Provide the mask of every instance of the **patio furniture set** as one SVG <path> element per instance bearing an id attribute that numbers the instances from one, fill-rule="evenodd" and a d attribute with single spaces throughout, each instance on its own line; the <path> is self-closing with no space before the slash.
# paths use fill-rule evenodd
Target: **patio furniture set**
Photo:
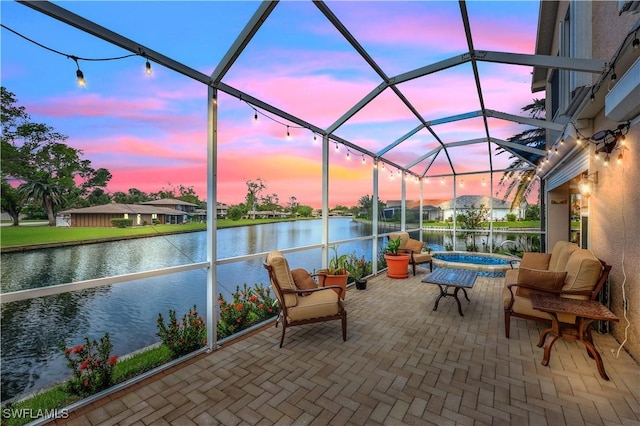
<path id="1" fill-rule="evenodd" d="M 601 377 L 609 381 L 601 357 L 593 343 L 590 327 L 594 321 L 618 321 L 617 317 L 597 299 L 608 277 L 611 267 L 587 250 L 566 241 L 556 243 L 551 253 L 525 253 L 516 268 L 514 263 L 506 274 L 503 292 L 505 336 L 510 337 L 511 316 L 550 323 L 550 327 L 541 332 L 538 347 L 545 347 L 542 365 L 548 366 L 551 349 L 559 337 L 578 341 L 585 345 L 588 355 L 594 360 Z M 282 324 L 281 348 L 283 344 L 287 327 L 312 323 L 336 320 L 341 320 L 343 341 L 347 340 L 347 314 L 344 303 L 344 288 L 333 286 L 319 286 L 302 284 L 293 277 L 287 260 L 281 252 L 274 250 L 267 257 L 264 263 L 281 308 L 275 325 Z M 477 277 L 477 272 L 463 269 L 439 268 L 433 271 L 430 253 L 422 253 L 422 242 L 413 249 L 411 240 L 406 233 L 401 233 L 404 247 L 411 251 L 411 262 L 415 276 L 417 264 L 430 263 L 430 272 L 420 281 L 438 286 L 439 292 L 432 311 L 437 311 L 440 300 L 451 295 L 456 302 L 459 316 L 464 316 L 458 295 L 461 289 L 465 299 L 469 301 L 467 290 L 473 288 Z"/>

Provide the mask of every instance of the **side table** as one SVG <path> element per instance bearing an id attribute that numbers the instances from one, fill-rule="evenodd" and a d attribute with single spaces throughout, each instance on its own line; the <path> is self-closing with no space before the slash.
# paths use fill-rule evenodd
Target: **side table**
<path id="1" fill-rule="evenodd" d="M 582 342 L 586 347 L 588 355 L 595 360 L 598 371 L 603 379 L 608 380 L 601 357 L 593 343 L 590 326 L 593 321 L 611 321 L 615 322 L 620 321 L 613 313 L 598 301 L 573 299 L 569 298 L 544 296 L 537 294 L 531 294 L 532 308 L 551 314 L 552 326 L 541 333 L 537 347 L 544 347 L 544 356 L 541 365 L 548 366 L 551 348 L 557 339 L 561 337 Z M 576 319 L 575 324 L 565 324 L 561 326 L 558 317 L 560 313 L 575 315 Z M 545 343 L 546 339 L 549 334 L 553 335 L 550 340 Z"/>

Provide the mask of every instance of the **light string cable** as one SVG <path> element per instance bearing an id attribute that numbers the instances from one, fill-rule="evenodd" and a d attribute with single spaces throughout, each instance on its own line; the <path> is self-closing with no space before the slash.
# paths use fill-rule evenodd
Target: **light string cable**
<path id="1" fill-rule="evenodd" d="M 115 57 L 95 58 L 89 58 L 81 57 L 59 51 L 36 41 L 10 28 L 3 24 L 0 24 L 0 28 L 1 27 L 22 38 L 44 49 L 73 60 L 74 60 L 78 68 L 79 73 L 77 78 L 80 78 L 81 73 L 78 63 L 79 60 L 86 61 L 107 61 L 118 60 L 136 56 L 141 56 L 147 58 L 147 64 L 145 64 L 147 69 L 148 74 L 150 69 L 150 65 L 148 62 L 148 56 L 140 49 L 140 53 L 133 53 L 125 55 Z"/>
<path id="2" fill-rule="evenodd" d="M 258 114 L 272 121 L 285 127 L 287 132 L 286 136 L 291 137 L 289 130 L 292 129 L 306 129 L 310 130 L 313 134 L 313 140 L 316 141 L 317 133 L 305 126 L 299 126 L 288 124 L 273 117 L 260 110 L 241 97 L 240 96 L 240 100 L 244 102 L 254 111 L 254 119 L 253 117 L 254 124 L 258 124 Z M 344 144 L 340 144 L 332 139 L 332 141 L 335 145 L 337 151 L 339 151 L 339 145 L 343 145 L 346 150 L 346 159 L 350 160 L 352 155 L 361 157 L 361 162 L 364 166 L 366 163 L 366 158 L 365 154 L 358 151 L 354 151 Z"/>

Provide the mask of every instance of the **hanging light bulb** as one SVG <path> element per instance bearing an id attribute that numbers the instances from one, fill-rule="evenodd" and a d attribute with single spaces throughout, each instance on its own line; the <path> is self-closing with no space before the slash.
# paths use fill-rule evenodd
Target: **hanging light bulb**
<path id="1" fill-rule="evenodd" d="M 486 182 L 485 178 L 482 178 L 482 186 L 486 186 Z"/>
<path id="2" fill-rule="evenodd" d="M 430 178 L 428 177 L 425 178 L 425 183 L 428 184 L 430 183 Z"/>
<path id="3" fill-rule="evenodd" d="M 637 51 L 640 47 L 640 41 L 637 36 L 637 30 L 635 34 L 634 32 L 634 39 L 632 43 L 633 51 Z"/>
<path id="4" fill-rule="evenodd" d="M 595 100 L 595 96 L 593 92 L 593 89 L 591 92 L 590 98 L 590 102 L 594 102 Z"/>
<path id="5" fill-rule="evenodd" d="M 364 155 L 362 155 L 362 159 L 361 161 L 362 165 L 366 165 L 366 159 Z"/>
<path id="6" fill-rule="evenodd" d="M 615 69 L 613 69 L 613 72 L 611 76 L 611 81 L 614 82 L 617 80 L 617 75 L 615 71 Z"/>
<path id="7" fill-rule="evenodd" d="M 385 164 L 383 161 L 382 166 L 383 171 L 385 168 Z"/>
<path id="8" fill-rule="evenodd" d="M 576 144 L 579 145 L 582 143 L 582 137 L 578 134 L 576 137 Z"/>
<path id="9" fill-rule="evenodd" d="M 350 153 L 351 152 L 347 151 L 346 158 L 348 160 L 350 160 Z"/>
<path id="10" fill-rule="evenodd" d="M 564 145 L 565 141 L 565 139 L 563 138 L 561 138 L 560 143 L 561 146 Z"/>
<path id="11" fill-rule="evenodd" d="M 559 152 L 557 147 L 555 147 L 554 152 L 554 154 L 558 154 L 558 152 Z"/>
<path id="12" fill-rule="evenodd" d="M 259 120 L 257 110 L 254 110 L 254 113 L 253 124 L 257 125 L 258 123 L 259 125 Z"/>
<path id="13" fill-rule="evenodd" d="M 339 146 L 336 142 L 335 144 L 335 151 L 338 152 L 339 152 Z"/>
<path id="14" fill-rule="evenodd" d="M 621 164 L 623 161 L 623 154 L 622 150 L 621 150 L 617 158 L 617 164 Z"/>
<path id="15" fill-rule="evenodd" d="M 84 77 L 83 72 L 80 70 L 78 60 L 76 57 L 72 57 L 72 58 L 75 62 L 77 66 L 76 77 L 78 86 L 82 88 L 86 87 L 86 81 Z"/>
<path id="16" fill-rule="evenodd" d="M 609 154 L 607 154 L 604 159 L 604 165 L 606 166 L 610 165 L 609 164 L 610 159 Z"/>
<path id="17" fill-rule="evenodd" d="M 152 75 L 152 70 L 151 65 L 148 59 L 148 57 L 145 64 L 145 71 L 147 75 Z"/>
<path id="18" fill-rule="evenodd" d="M 464 180 L 461 180 L 460 183 L 460 187 L 464 187 Z"/>
<path id="19" fill-rule="evenodd" d="M 287 139 L 291 139 L 290 130 L 289 132 L 289 127 L 288 125 L 286 126 L 287 130 L 286 135 Z"/>
<path id="20" fill-rule="evenodd" d="M 440 182 L 442 185 L 445 184 L 445 179 L 446 178 L 442 177 Z"/>
<path id="21" fill-rule="evenodd" d="M 313 133 L 313 142 L 316 143 L 317 143 L 317 137 L 315 133 Z"/>
<path id="22" fill-rule="evenodd" d="M 594 158 L 596 161 L 600 160 L 600 156 L 598 151 L 597 150 L 594 154 Z"/>

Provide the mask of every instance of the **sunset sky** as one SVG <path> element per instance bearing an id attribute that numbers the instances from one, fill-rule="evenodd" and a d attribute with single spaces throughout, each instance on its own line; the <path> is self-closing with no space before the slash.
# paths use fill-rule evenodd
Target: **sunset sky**
<path id="1" fill-rule="evenodd" d="M 2 24 L 61 55 L 1 28 L 1 84 L 14 94 L 34 121 L 45 123 L 69 137 L 66 144 L 82 150 L 95 168 L 105 167 L 114 175 L 107 188 L 110 193 L 136 188 L 149 193 L 176 185 L 192 186 L 203 200 L 206 196 L 207 87 L 152 62 L 153 75 L 145 75 L 145 58 L 138 56 L 109 61 L 79 60 L 87 85 L 84 89 L 76 86 L 76 64 L 68 56 L 91 59 L 115 58 L 130 53 L 12 1 L 1 1 Z M 223 79 L 226 84 L 325 129 L 383 81 L 311 2 L 281 1 Z M 255 111 L 248 103 L 222 93 L 218 100 L 218 201 L 232 205 L 244 201 L 247 180 L 264 179 L 269 194 L 276 194 L 283 205 L 293 196 L 299 203 L 319 207 L 321 200 L 321 137 L 314 142 L 313 133 L 259 110 L 259 124 L 253 124 Z M 95 2 L 55 2 L 55 3 L 208 75 L 212 73 L 260 3 L 254 2 L 185 1 Z M 326 3 L 390 78 L 468 52 L 458 1 L 368 2 L 338 2 Z M 475 49 L 534 54 L 539 1 L 471 1 L 467 3 Z M 427 121 L 481 109 L 469 63 L 397 85 Z M 389 88 L 337 130 L 336 135 L 376 153 L 420 124 Z M 480 63 L 478 69 L 482 79 L 485 108 L 520 115 L 522 107 L 532 102 L 530 67 Z M 330 144 L 330 205 L 355 205 L 361 196 L 372 193 L 372 159 L 352 151 L 348 160 L 345 146 Z M 387 153 L 387 159 L 404 166 L 439 145 L 431 134 L 424 129 Z M 456 173 L 490 169 L 487 143 L 450 149 Z M 485 137 L 481 117 L 433 126 L 445 143 Z M 380 198 L 384 201 L 401 198 L 400 181 L 391 167 L 380 171 Z M 437 177 L 424 184 L 424 199 L 443 200 L 453 197 L 452 180 Z M 490 176 L 464 176 L 464 186 L 457 187 L 457 194 L 489 195 Z M 522 125 L 490 118 L 491 136 L 505 139 L 525 129 Z M 427 175 L 451 174 L 451 167 L 444 155 L 438 155 Z M 511 163 L 507 154 L 492 156 L 493 169 L 501 169 Z M 419 199 L 418 185 L 407 185 L 407 199 Z M 422 174 L 429 163 L 424 161 L 410 170 Z M 502 174 L 495 174 L 493 193 L 499 192 L 497 184 Z M 288 124 L 292 139 L 285 138 Z"/>

